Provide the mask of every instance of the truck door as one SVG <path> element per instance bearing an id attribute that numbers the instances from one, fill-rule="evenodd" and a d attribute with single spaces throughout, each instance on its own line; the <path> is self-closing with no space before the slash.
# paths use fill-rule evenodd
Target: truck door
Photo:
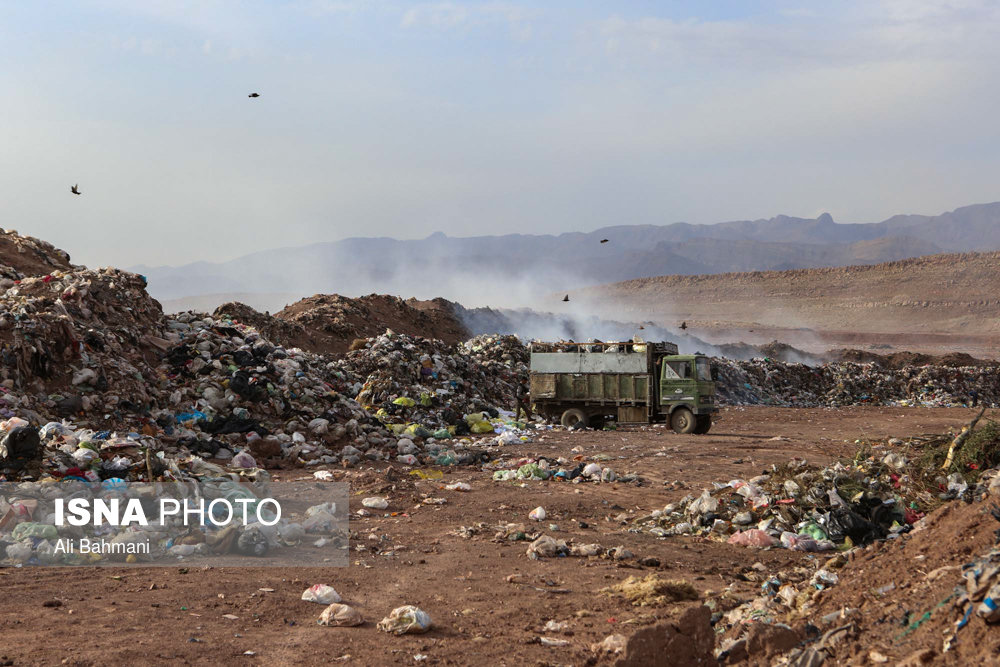
<path id="1" fill-rule="evenodd" d="M 661 391 L 660 404 L 665 405 L 685 401 L 693 401 L 694 397 L 691 380 L 692 374 L 692 362 L 688 360 L 665 360 L 663 364 L 663 373 L 661 383 Z"/>

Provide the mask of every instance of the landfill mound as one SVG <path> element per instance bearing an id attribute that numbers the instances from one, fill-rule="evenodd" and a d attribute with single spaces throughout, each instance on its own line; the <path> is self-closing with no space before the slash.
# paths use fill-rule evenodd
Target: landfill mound
<path id="1" fill-rule="evenodd" d="M 113 412 L 123 408 L 148 407 L 151 400 L 149 390 L 157 386 L 159 380 L 151 365 L 156 359 L 156 352 L 166 349 L 163 314 L 158 303 L 145 292 L 145 279 L 135 274 L 107 268 L 98 270 L 56 271 L 45 276 L 24 278 L 0 295 L 0 339 L 3 345 L 3 385 L 19 391 L 5 394 L 4 400 L 11 409 L 28 410 L 64 417 L 95 407 Z"/>
<path id="2" fill-rule="evenodd" d="M 821 632 L 835 626 L 848 626 L 847 641 L 837 642 L 824 649 L 832 664 L 842 663 L 863 646 L 862 656 L 870 661 L 873 654 L 880 654 L 893 663 L 917 656 L 918 663 L 987 664 L 997 660 L 996 626 L 988 624 L 977 610 L 998 580 L 996 567 L 1000 554 L 996 550 L 996 531 L 1000 525 L 990 513 L 990 502 L 976 502 L 971 504 L 949 503 L 924 519 L 905 539 L 879 544 L 853 555 L 839 573 L 842 585 L 833 587 L 817 600 L 809 618 L 817 620 Z M 967 578 L 974 573 L 980 574 L 971 586 Z M 833 619 L 823 624 L 824 617 Z"/>
<path id="3" fill-rule="evenodd" d="M 70 271 L 76 268 L 70 262 L 70 255 L 49 243 L 33 237 L 23 236 L 12 230 L 0 229 L 0 277 L 0 288 L 6 288 L 24 277 L 45 275 L 54 271 Z"/>
<path id="4" fill-rule="evenodd" d="M 628 317 L 641 313 L 641 317 L 662 321 L 686 320 L 699 335 L 710 336 L 723 329 L 796 331 L 789 327 L 789 315 L 794 313 L 795 328 L 805 327 L 818 334 L 829 334 L 842 340 L 857 334 L 873 334 L 883 338 L 886 333 L 941 334 L 956 344 L 971 336 L 990 336 L 995 341 L 997 326 L 995 319 L 997 278 L 995 268 L 1000 252 L 931 255 L 881 264 L 778 271 L 761 271 L 705 275 L 670 275 L 638 279 L 576 290 L 573 299 L 600 314 L 607 311 Z"/>
<path id="5" fill-rule="evenodd" d="M 758 563 L 737 574 L 742 581 L 760 582 L 760 594 L 748 600 L 725 594 L 712 603 L 719 637 L 717 652 L 723 664 L 755 663 L 801 665 L 840 664 L 854 660 L 863 646 L 862 662 L 876 664 L 912 659 L 916 665 L 941 660 L 960 665 L 995 659 L 997 646 L 989 643 L 1000 616 L 1000 507 L 1000 425 L 992 421 L 975 431 L 982 413 L 958 432 L 861 442 L 855 456 L 821 468 L 800 459 L 774 466 L 757 477 L 722 482 L 633 521 L 633 528 L 660 537 L 695 535 L 752 550 L 779 548 L 816 554 L 798 566 L 773 573 Z"/>
<path id="6" fill-rule="evenodd" d="M 407 301 L 394 296 L 373 294 L 354 299 L 338 295 L 321 295 L 317 294 L 290 305 L 275 314 L 277 318 L 301 326 L 305 334 L 300 345 L 315 352 L 330 353 L 342 353 L 347 351 L 355 340 L 377 336 L 387 329 L 406 334 L 439 339 L 452 344 L 469 338 L 469 332 L 456 318 L 443 300 L 431 302 Z"/>
<path id="7" fill-rule="evenodd" d="M 952 353 L 941 355 L 932 355 L 906 351 L 883 355 L 865 350 L 853 349 L 842 349 L 828 351 L 824 356 L 828 361 L 839 361 L 859 363 L 874 363 L 882 367 L 897 370 L 908 367 L 932 365 L 956 368 L 976 366 L 986 366 L 995 365 L 996 361 L 978 359 L 966 353 Z"/>
<path id="8" fill-rule="evenodd" d="M 721 403 L 731 405 L 828 406 L 832 407 L 863 404 L 936 407 L 968 405 L 972 399 L 971 391 L 977 392 L 979 401 L 990 406 L 1000 401 L 1000 368 L 993 366 L 952 367 L 948 366 L 910 366 L 899 369 L 885 368 L 875 363 L 836 362 L 813 366 L 797 363 L 788 363 L 766 358 L 757 358 L 749 361 L 714 359 L 714 367 L 718 375 L 717 393 Z"/>
<path id="9" fill-rule="evenodd" d="M 527 377 L 528 350 L 515 336 L 479 336 L 459 345 L 449 345 L 443 341 L 402 334 L 386 333 L 366 341 L 363 346 L 348 353 L 332 364 L 343 376 L 352 393 L 360 403 L 388 423 L 417 423 L 428 428 L 458 427 L 458 435 L 466 432 L 463 414 L 485 411 L 496 417 L 496 407 L 511 408 L 518 379 Z"/>
<path id="10" fill-rule="evenodd" d="M 256 329 L 265 337 L 275 344 L 290 347 L 298 347 L 313 352 L 319 352 L 310 346 L 311 338 L 306 332 L 305 328 L 299 323 L 278 318 L 268 313 L 261 313 L 250 306 L 240 302 L 228 302 L 217 307 L 212 314 L 215 318 L 225 318 L 248 325 Z"/>
<path id="11" fill-rule="evenodd" d="M 744 342 L 715 345 L 708 349 L 716 349 L 720 355 L 729 359 L 740 360 L 749 360 L 760 357 L 791 363 L 803 363 L 809 365 L 815 365 L 826 362 L 840 360 L 829 355 L 822 355 L 812 354 L 788 344 L 774 339 L 772 342 L 760 345 L 749 344 Z"/>

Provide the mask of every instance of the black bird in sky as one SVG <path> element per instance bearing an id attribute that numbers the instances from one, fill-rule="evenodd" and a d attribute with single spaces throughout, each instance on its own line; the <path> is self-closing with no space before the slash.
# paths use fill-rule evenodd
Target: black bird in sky
<path id="1" fill-rule="evenodd" d="M 680 326 L 681 331 L 682 330 L 686 330 L 688 328 L 686 324 L 686 321 L 683 321 Z"/>
<path id="2" fill-rule="evenodd" d="M 563 302 L 567 302 L 570 301 L 568 293 L 567 296 L 566 294 L 562 300 Z"/>
<path id="3" fill-rule="evenodd" d="M 609 242 L 609 239 L 603 239 L 599 242 L 602 244 Z"/>
<path id="4" fill-rule="evenodd" d="M 255 98 L 260 97 L 259 93 L 258 93 L 255 92 L 248 95 L 249 98 Z"/>
<path id="5" fill-rule="evenodd" d="M 78 184 L 75 184 L 75 185 L 71 187 L 71 192 L 76 195 L 80 195 L 82 194 L 78 189 Z"/>

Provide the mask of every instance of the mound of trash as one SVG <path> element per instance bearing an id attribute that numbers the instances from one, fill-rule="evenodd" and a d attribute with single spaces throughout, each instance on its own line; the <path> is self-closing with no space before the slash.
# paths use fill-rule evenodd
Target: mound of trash
<path id="1" fill-rule="evenodd" d="M 6 289 L 17 281 L 26 277 L 46 275 L 55 271 L 72 271 L 79 268 L 71 264 L 69 254 L 49 243 L 33 237 L 23 236 L 12 230 L 0 229 L 0 289 Z"/>
<path id="2" fill-rule="evenodd" d="M 749 405 L 760 404 L 805 407 L 825 406 L 834 407 L 862 404 L 933 407 L 968 405 L 974 390 L 983 404 L 994 404 L 1000 401 L 1000 369 L 994 366 L 949 367 L 945 366 L 922 366 L 897 369 L 886 368 L 874 363 L 837 362 L 814 366 L 776 361 L 769 358 L 756 358 L 749 361 L 735 361 L 717 358 L 713 360 L 718 379 L 716 388 L 720 404 Z"/>
<path id="3" fill-rule="evenodd" d="M 853 349 L 829 350 L 824 356 L 831 361 L 836 361 L 860 363 L 874 363 L 885 368 L 899 370 L 907 367 L 932 365 L 956 368 L 994 365 L 992 361 L 978 359 L 966 353 L 952 353 L 941 355 L 931 355 L 905 351 L 888 354 L 880 354 L 864 350 Z"/>
<path id="4" fill-rule="evenodd" d="M 153 368 L 158 354 L 168 346 L 164 331 L 164 319 L 159 304 L 145 292 L 145 279 L 136 274 L 106 268 L 98 270 L 57 271 L 41 277 L 24 278 L 0 295 L 0 334 L 3 385 L 10 391 L 3 397 L 9 410 L 29 409 L 43 415 L 67 417 L 91 410 L 100 410 L 108 414 L 148 408 L 154 401 L 151 393 L 160 381 Z"/>
<path id="5" fill-rule="evenodd" d="M 471 425 L 466 416 L 472 413 L 485 413 L 494 418 L 498 417 L 498 409 L 512 408 L 517 378 L 527 376 L 526 349 L 514 336 L 478 337 L 463 345 L 450 345 L 444 342 L 387 331 L 333 363 L 359 403 L 388 425 L 417 424 L 432 431 L 452 427 L 455 435 L 467 434 Z"/>
<path id="6" fill-rule="evenodd" d="M 350 298 L 339 295 L 317 295 L 299 301 L 276 313 L 275 317 L 302 327 L 305 337 L 299 342 L 302 347 L 318 352 L 341 353 L 348 351 L 355 340 L 377 336 L 388 328 L 409 335 L 438 339 L 450 344 L 457 343 L 469 337 L 469 333 L 449 309 L 436 302 L 406 301 L 395 296 L 373 294 L 357 298 Z"/>
<path id="7" fill-rule="evenodd" d="M 866 545 L 879 540 L 894 539 L 907 532 L 927 514 L 949 500 L 978 498 L 992 492 L 1000 493 L 1000 426 L 993 421 L 974 432 L 979 416 L 957 435 L 924 436 L 880 442 L 860 442 L 855 457 L 821 468 L 799 459 L 771 469 L 753 478 L 717 482 L 697 496 L 691 495 L 635 520 L 636 526 L 656 536 L 702 535 L 746 547 L 782 547 L 798 551 L 821 552 Z"/>
<path id="8" fill-rule="evenodd" d="M 281 319 L 267 313 L 262 313 L 247 305 L 239 302 L 230 302 L 218 306 L 212 313 L 213 318 L 224 318 L 256 328 L 262 335 L 273 343 L 285 347 L 299 347 L 308 351 L 319 352 L 309 346 L 310 339 L 303 326 L 295 322 Z"/>
<path id="9" fill-rule="evenodd" d="M 773 519 L 770 526 L 745 527 L 728 538 L 730 544 L 759 548 L 784 547 L 802 551 L 829 551 L 775 573 L 758 562 L 740 572 L 741 580 L 760 583 L 760 595 L 747 599 L 721 597 L 716 603 L 715 626 L 720 635 L 716 654 L 722 664 L 737 664 L 767 656 L 769 664 L 812 665 L 859 660 L 858 647 L 865 646 L 865 664 L 925 664 L 949 659 L 959 665 L 992 661 L 996 651 L 988 642 L 1000 620 L 1000 509 L 995 502 L 1000 496 L 1000 426 L 991 422 L 974 432 L 975 421 L 959 433 L 862 443 L 854 460 L 818 470 L 799 462 L 772 470 L 766 479 L 720 486 L 687 503 L 686 518 L 719 527 L 724 517 L 748 510 L 731 507 L 733 494 L 747 500 L 755 518 Z"/>

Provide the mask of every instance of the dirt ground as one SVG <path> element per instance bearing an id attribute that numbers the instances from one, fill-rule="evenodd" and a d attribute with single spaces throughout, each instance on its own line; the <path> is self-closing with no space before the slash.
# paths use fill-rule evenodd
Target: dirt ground
<path id="1" fill-rule="evenodd" d="M 600 591 L 631 576 L 655 572 L 667 578 L 689 580 L 706 600 L 734 582 L 732 593 L 753 597 L 760 585 L 735 579 L 757 561 L 774 570 L 792 566 L 812 556 L 784 550 L 757 551 L 692 537 L 660 538 L 628 530 L 627 521 L 718 481 L 755 476 L 768 466 L 797 456 L 819 464 L 853 452 L 855 439 L 940 433 L 968 422 L 971 410 L 896 408 L 792 409 L 756 407 L 725 409 L 707 436 L 680 436 L 660 427 L 598 432 L 547 432 L 530 444 L 496 448 L 496 453 L 512 462 L 523 457 L 611 457 L 601 463 L 621 474 L 637 472 L 642 483 L 493 482 L 491 470 L 445 467 L 443 481 L 419 480 L 385 464 L 337 472 L 352 488 L 351 510 L 357 512 L 365 495 L 387 495 L 390 508 L 376 516 L 352 517 L 351 565 L 345 568 L 241 569 L 168 567 L 135 569 L 7 568 L 0 573 L 0 664 L 27 665 L 159 664 L 459 664 L 540 665 L 599 663 L 590 646 L 612 633 L 627 635 L 672 612 L 671 606 L 639 607 Z M 625 561 L 575 557 L 531 560 L 525 554 L 527 542 L 493 542 L 497 523 L 530 523 L 528 512 L 542 505 L 549 515 L 539 528 L 559 539 L 629 548 L 637 558 Z M 366 624 L 356 628 L 322 627 L 315 624 L 323 606 L 299 600 L 303 589 L 315 583 L 329 583 L 365 616 Z M 378 632 L 374 625 L 394 607 L 415 603 L 430 614 L 435 625 L 428 634 L 397 637 Z M 290 469 L 273 475 L 279 481 L 302 479 L 308 472 Z M 569 629 L 561 633 L 542 630 L 547 621 L 568 621 Z M 442 484 L 468 481 L 470 492 L 441 490 Z M 447 497 L 445 505 L 420 505 L 424 496 Z M 485 524 L 474 536 L 462 537 L 456 529 Z M 565 646 L 544 645 L 539 637 L 568 640 Z M 656 558 L 660 566 L 638 565 L 641 558 Z"/>

